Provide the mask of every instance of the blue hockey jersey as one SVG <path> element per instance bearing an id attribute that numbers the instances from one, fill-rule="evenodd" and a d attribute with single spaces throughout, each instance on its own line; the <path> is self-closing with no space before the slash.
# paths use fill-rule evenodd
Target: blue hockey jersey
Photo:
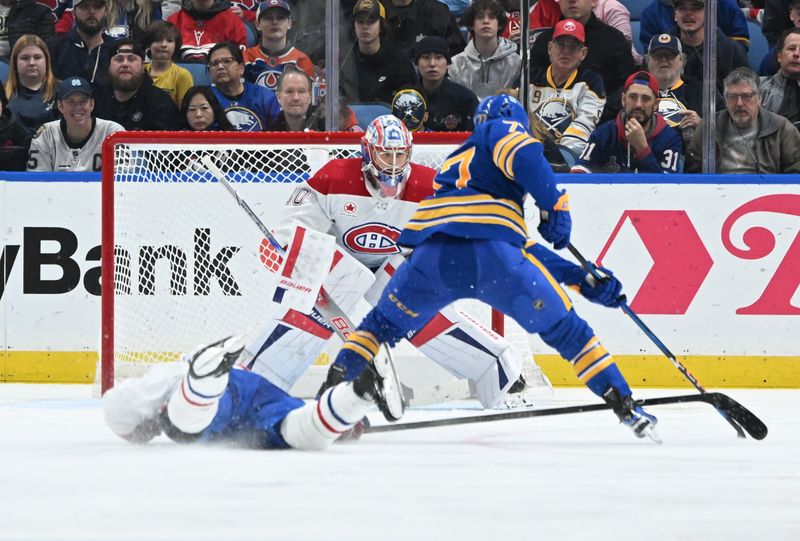
<path id="1" fill-rule="evenodd" d="M 281 109 L 274 92 L 264 87 L 247 82 L 243 82 L 245 91 L 241 95 L 234 98 L 226 96 L 214 85 L 210 86 L 225 112 L 227 118 L 237 131 L 265 131 L 274 121 L 280 113 Z"/>
<path id="2" fill-rule="evenodd" d="M 509 120 L 493 120 L 477 126 L 470 138 L 443 163 L 434 181 L 435 194 L 423 200 L 398 239 L 399 245 L 416 246 L 435 233 L 444 233 L 450 236 L 473 239 L 502 240 L 522 246 L 528 236 L 523 211 L 523 198 L 529 192 L 542 209 L 553 209 L 560 197 L 552 169 L 543 156 L 543 145 L 530 135 L 529 131 L 518 122 Z"/>
<path id="3" fill-rule="evenodd" d="M 600 125 L 592 133 L 584 150 L 571 170 L 572 172 L 589 173 L 643 172 L 658 173 L 679 173 L 682 169 L 684 147 L 681 133 L 668 125 L 663 116 L 654 112 L 655 126 L 647 135 L 648 147 L 641 153 L 636 153 L 624 137 L 623 112 L 619 112 L 616 119 L 608 121 Z"/>

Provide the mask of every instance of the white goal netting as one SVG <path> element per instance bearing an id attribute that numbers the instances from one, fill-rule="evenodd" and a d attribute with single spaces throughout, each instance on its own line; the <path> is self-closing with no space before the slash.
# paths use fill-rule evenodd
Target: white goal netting
<path id="1" fill-rule="evenodd" d="M 360 156 L 359 137 L 324 134 L 276 134 L 205 141 L 192 135 L 162 134 L 145 139 L 140 136 L 120 133 L 107 143 L 104 156 L 103 201 L 103 341 L 100 367 L 105 387 L 110 386 L 112 369 L 116 379 L 142 374 L 153 363 L 174 361 L 194 346 L 234 334 L 252 333 L 271 317 L 274 307 L 270 301 L 275 284 L 273 276 L 263 263 L 262 244 L 266 242 L 257 227 L 211 174 L 194 166 L 202 156 L 209 155 L 268 228 L 277 225 L 283 206 L 296 184 L 307 179 L 331 158 Z M 547 382 L 533 361 L 526 334 L 507 319 L 505 336 L 530 362 L 523 373 L 531 384 L 542 387 Z M 317 390 L 339 342 L 334 338 L 293 392 L 308 396 Z M 415 142 L 413 161 L 436 169 L 457 144 Z M 427 369 L 433 364 L 408 346 L 399 350 L 408 367 L 400 373 L 411 382 L 438 377 Z M 490 328 L 492 309 L 473 300 L 459 306 Z"/>

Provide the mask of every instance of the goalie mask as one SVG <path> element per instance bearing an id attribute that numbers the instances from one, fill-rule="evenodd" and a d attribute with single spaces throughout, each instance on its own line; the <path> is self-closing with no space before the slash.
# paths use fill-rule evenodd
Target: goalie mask
<path id="1" fill-rule="evenodd" d="M 397 92 L 392 101 L 392 114 L 404 122 L 408 130 L 415 132 L 424 128 L 424 124 L 428 117 L 427 104 L 423 95 L 418 91 L 414 89 L 405 89 Z"/>
<path id="2" fill-rule="evenodd" d="M 368 189 L 374 197 L 397 199 L 401 197 L 406 182 L 410 174 L 411 164 L 412 137 L 403 123 L 397 118 L 392 115 L 381 115 L 371 122 L 361 140 L 363 164 L 362 168 Z"/>

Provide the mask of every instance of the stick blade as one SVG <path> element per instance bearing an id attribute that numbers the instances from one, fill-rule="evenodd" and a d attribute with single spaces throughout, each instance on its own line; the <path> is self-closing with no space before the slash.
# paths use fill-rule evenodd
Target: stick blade
<path id="1" fill-rule="evenodd" d="M 720 411 L 728 415 L 731 419 L 737 423 L 753 438 L 757 440 L 762 440 L 768 435 L 768 427 L 757 416 L 744 406 L 732 398 L 724 394 L 715 392 L 701 394 L 705 397 L 707 402 Z"/>

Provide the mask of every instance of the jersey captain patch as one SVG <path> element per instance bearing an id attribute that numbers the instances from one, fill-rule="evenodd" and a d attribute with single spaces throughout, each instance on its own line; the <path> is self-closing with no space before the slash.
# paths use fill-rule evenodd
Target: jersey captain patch
<path id="1" fill-rule="evenodd" d="M 362 224 L 352 228 L 345 233 L 342 238 L 343 244 L 351 251 L 356 253 L 377 254 L 388 254 L 399 253 L 399 249 L 396 243 L 401 231 L 397 228 L 383 223 L 372 222 L 370 223 Z"/>

